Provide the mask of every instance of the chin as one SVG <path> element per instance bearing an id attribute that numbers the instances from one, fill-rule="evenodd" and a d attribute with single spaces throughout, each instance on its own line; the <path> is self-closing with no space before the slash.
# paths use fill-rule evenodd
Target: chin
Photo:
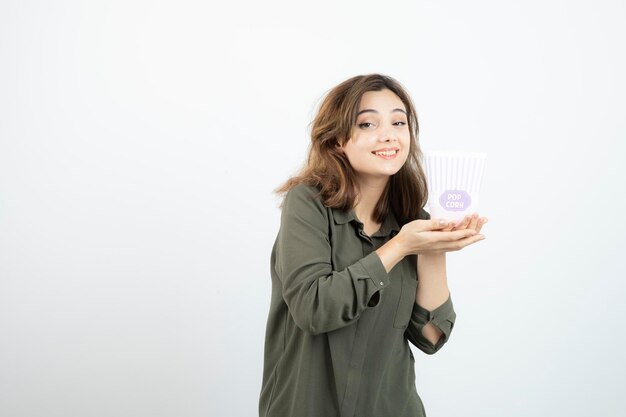
<path id="1" fill-rule="evenodd" d="M 383 173 L 389 176 L 392 176 L 396 174 L 400 171 L 401 167 L 401 166 L 396 169 L 390 170 L 389 170 Z"/>

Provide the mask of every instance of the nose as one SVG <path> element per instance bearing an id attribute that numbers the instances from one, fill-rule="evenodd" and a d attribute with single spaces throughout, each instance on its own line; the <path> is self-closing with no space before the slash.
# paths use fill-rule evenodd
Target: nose
<path id="1" fill-rule="evenodd" d="M 389 127 L 386 127 L 381 133 L 381 138 L 380 136 L 381 141 L 386 142 L 394 141 L 398 141 L 398 138 L 397 133 L 393 128 L 393 126 Z"/>

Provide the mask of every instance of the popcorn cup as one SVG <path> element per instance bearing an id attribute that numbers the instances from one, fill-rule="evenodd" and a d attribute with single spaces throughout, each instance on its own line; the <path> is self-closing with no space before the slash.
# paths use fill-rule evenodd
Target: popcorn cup
<path id="1" fill-rule="evenodd" d="M 478 213 L 479 195 L 487 154 L 480 152 L 424 151 L 424 168 L 429 191 L 428 207 L 431 218 L 441 218 L 456 222 L 463 219 L 467 214 Z"/>

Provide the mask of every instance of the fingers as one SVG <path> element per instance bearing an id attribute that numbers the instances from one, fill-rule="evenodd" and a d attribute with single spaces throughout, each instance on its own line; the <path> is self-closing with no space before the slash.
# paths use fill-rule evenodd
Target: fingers
<path id="1" fill-rule="evenodd" d="M 482 227 L 489 220 L 485 217 L 480 217 L 477 212 L 472 214 L 464 216 L 463 219 L 458 220 L 458 221 L 442 219 L 435 219 L 431 220 L 431 230 L 437 230 L 446 232 L 453 231 L 457 231 L 469 229 L 474 230 L 479 233 Z M 448 222 L 443 225 L 439 223 L 442 220 Z"/>
<path id="2" fill-rule="evenodd" d="M 471 220 L 468 227 L 469 229 L 473 229 L 476 230 L 478 223 L 478 221 L 479 217 L 477 213 L 473 213 L 471 216 Z"/>
<path id="3" fill-rule="evenodd" d="M 481 218 L 480 218 L 477 224 L 476 232 L 480 233 L 482 226 L 487 223 L 488 219 L 485 217 Z"/>
<path id="4" fill-rule="evenodd" d="M 476 233 L 476 230 L 467 229 L 469 230 L 456 231 L 468 235 L 462 238 L 450 241 L 441 241 L 433 245 L 428 249 L 423 252 L 446 252 L 457 251 L 462 249 L 467 246 L 475 243 L 485 239 L 484 235 Z M 456 232 L 449 232 L 451 234 Z"/>
<path id="5" fill-rule="evenodd" d="M 468 229 L 473 229 L 479 232 L 482 227 L 487 221 L 487 217 L 480 217 L 478 213 L 474 213 L 470 215 L 467 215 L 462 219 L 454 223 L 453 227 L 448 226 L 441 231 L 446 231 Z"/>
<path id="6" fill-rule="evenodd" d="M 474 235 L 458 241 L 456 243 L 457 248 L 454 250 L 459 250 L 467 246 L 475 243 L 485 239 L 485 236 L 480 234 L 475 234 L 477 235 Z"/>
<path id="7" fill-rule="evenodd" d="M 443 229 L 440 230 L 444 231 L 452 231 L 455 226 L 455 222 L 453 221 L 449 221 L 448 225 Z"/>
<path id="8" fill-rule="evenodd" d="M 455 230 L 459 230 L 466 229 L 471 220 L 471 216 L 467 215 L 466 214 L 463 219 L 459 221 L 455 227 Z"/>
<path id="9" fill-rule="evenodd" d="M 444 231 L 448 228 L 450 227 L 450 221 L 446 219 L 442 218 L 437 218 L 439 219 L 431 219 L 430 222 L 430 230 L 439 230 Z"/>
<path id="10" fill-rule="evenodd" d="M 451 241 L 455 241 L 469 237 L 473 236 L 478 233 L 473 229 L 463 229 L 461 230 L 457 230 L 449 232 L 444 235 L 442 235 L 442 240 L 450 242 Z"/>
<path id="11" fill-rule="evenodd" d="M 444 228 L 440 230 L 442 231 L 448 231 L 464 229 L 469 221 L 468 216 L 463 217 L 465 218 L 456 221 L 454 220 L 449 220 L 448 222 L 449 224 Z"/>
<path id="12" fill-rule="evenodd" d="M 477 234 L 466 239 L 463 240 L 468 241 L 465 243 L 463 247 L 467 246 L 474 243 L 484 240 L 486 238 L 484 235 L 480 234 L 477 233 Z"/>

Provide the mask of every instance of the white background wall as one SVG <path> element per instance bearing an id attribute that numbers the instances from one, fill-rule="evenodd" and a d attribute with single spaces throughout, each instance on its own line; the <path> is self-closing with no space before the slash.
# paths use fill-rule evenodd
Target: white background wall
<path id="1" fill-rule="evenodd" d="M 139 416 L 256 416 L 261 381 L 264 334 L 270 295 L 269 255 L 279 225 L 278 199 L 270 192 L 304 162 L 310 122 L 325 91 L 351 76 L 375 72 L 391 75 L 407 87 L 416 103 L 423 149 L 482 151 L 489 153 L 481 195 L 482 214 L 488 217 L 486 240 L 448 256 L 448 278 L 458 317 L 450 343 L 431 357 L 414 348 L 418 389 L 430 417 L 624 416 L 623 389 L 626 385 L 623 330 L 625 281 L 625 140 L 626 4 L 621 1 L 505 1 L 317 2 L 95 1 L 4 1 L 0 3 L 0 411 L 2 417 Z"/>

